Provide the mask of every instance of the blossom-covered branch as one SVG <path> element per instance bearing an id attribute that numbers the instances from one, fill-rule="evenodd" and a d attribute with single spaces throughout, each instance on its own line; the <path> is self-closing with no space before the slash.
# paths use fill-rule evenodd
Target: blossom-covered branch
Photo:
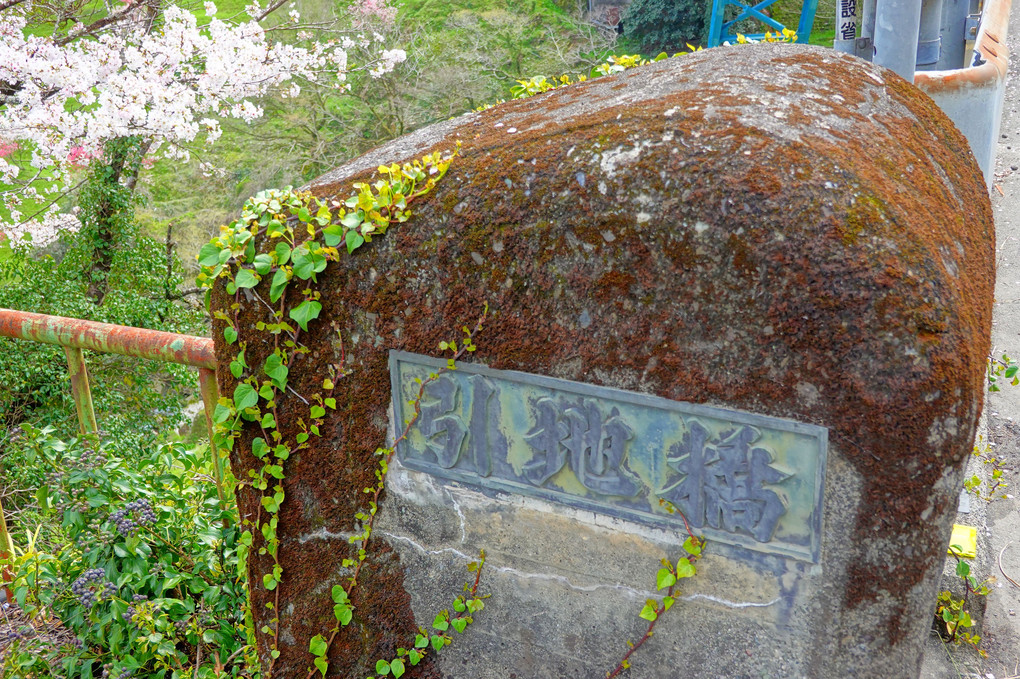
<path id="1" fill-rule="evenodd" d="M 148 141 L 148 153 L 187 161 L 193 143 L 214 143 L 221 134 L 220 120 L 228 117 L 250 122 L 264 113 L 256 99 L 283 85 L 293 97 L 310 81 L 331 88 L 345 88 L 349 39 L 292 44 L 272 41 L 257 20 L 222 21 L 213 2 L 204 2 L 207 22 L 175 4 L 159 5 L 143 0 L 116 9 L 89 24 L 77 23 L 63 35 L 39 36 L 31 28 L 32 0 L 0 0 L 0 136 L 0 190 L 8 209 L 0 212 L 0 230 L 12 237 L 24 220 L 21 208 L 26 199 L 38 204 L 68 188 L 68 170 L 102 156 L 104 145 L 113 138 L 138 137 Z M 384 50 L 368 67 L 374 74 L 391 70 L 405 58 L 402 50 Z M 282 4 L 274 1 L 267 9 L 253 4 L 250 16 L 262 18 Z M 161 11 L 160 21 L 154 21 L 156 11 Z"/>

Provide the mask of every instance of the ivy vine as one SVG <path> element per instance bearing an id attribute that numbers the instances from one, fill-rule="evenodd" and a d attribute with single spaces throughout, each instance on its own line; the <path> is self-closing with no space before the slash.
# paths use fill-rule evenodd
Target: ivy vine
<path id="1" fill-rule="evenodd" d="M 287 496 L 284 486 L 287 459 L 309 446 L 310 437 L 319 435 L 327 410 L 336 410 L 335 387 L 348 372 L 343 361 L 328 368 L 317 393 L 301 395 L 288 383 L 293 358 L 310 350 L 301 341 L 301 335 L 322 311 L 317 279 L 330 262 L 338 262 L 345 250 L 348 255 L 410 216 L 409 206 L 434 188 L 460 150 L 444 155 L 437 151 L 411 163 L 379 166 L 377 182 L 353 184 L 354 193 L 344 200 L 326 201 L 306 192 L 289 189 L 263 191 L 245 203 L 240 218 L 220 230 L 221 234 L 200 249 L 198 283 L 207 289 L 207 305 L 213 285 L 222 278 L 225 292 L 235 299 L 225 310 L 215 310 L 214 317 L 224 322 L 223 341 L 237 349 L 229 363 L 229 371 L 238 381 L 231 396 L 221 396 L 214 412 L 214 444 L 221 450 L 232 451 L 246 422 L 254 424 L 259 435 L 252 439 L 250 453 L 262 463 L 244 482 L 261 494 L 255 521 L 244 521 L 238 567 L 245 571 L 255 530 L 263 536 L 259 554 L 271 557 L 271 568 L 260 576 L 262 585 L 275 596 L 265 605 L 274 613 L 260 632 L 271 636 L 267 675 L 271 675 L 279 650 L 280 586 L 285 577 L 285 565 L 280 561 L 279 514 Z M 405 437 L 420 412 L 415 401 L 414 414 L 393 446 L 377 450 L 376 485 L 363 490 L 371 496 L 367 511 L 355 515 L 363 529 L 349 540 L 358 549 L 354 558 L 344 559 L 343 566 L 354 570 L 345 583 L 332 587 L 336 626 L 308 642 L 312 661 L 308 677 L 328 671 L 327 654 L 335 637 L 353 618 L 351 595 L 366 560 L 379 499 L 396 444 Z M 455 616 L 445 611 L 433 622 L 438 635 L 421 629 L 411 649 L 398 648 L 396 657 L 377 661 L 376 673 L 401 677 L 407 664 L 416 665 L 425 655 L 427 646 L 437 650 L 449 643 L 448 627 L 462 631 L 484 604 L 477 591 L 484 556 L 470 568 L 476 573 L 475 584 L 454 602 Z M 273 337 L 273 350 L 261 365 L 250 366 L 238 327 L 242 294 L 269 309 L 273 320 L 256 324 L 256 329 Z M 278 405 L 283 397 L 296 398 L 308 407 L 307 418 L 298 418 L 294 436 L 284 435 Z M 475 348 L 473 337 L 482 327 L 483 318 L 461 340 L 442 343 L 452 350 L 450 364 Z M 255 289 L 267 277 L 270 281 L 267 301 Z M 439 373 L 420 384 L 419 400 L 427 383 Z"/>

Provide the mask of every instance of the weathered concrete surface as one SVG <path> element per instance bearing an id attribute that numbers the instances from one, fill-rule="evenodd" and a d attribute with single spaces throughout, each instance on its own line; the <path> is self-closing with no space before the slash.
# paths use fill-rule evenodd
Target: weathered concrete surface
<path id="1" fill-rule="evenodd" d="M 313 190 L 332 195 L 377 166 L 463 142 L 462 156 L 412 219 L 323 275 L 324 319 L 304 339 L 328 361 L 340 329 L 353 373 L 343 384 L 338 413 L 321 442 L 290 463 L 281 529 L 290 577 L 284 623 L 296 640 L 284 655 L 307 652 L 306 631 L 331 614 L 317 582 L 335 579 L 372 454 L 386 436 L 390 348 L 429 354 L 475 318 L 486 300 L 493 311 L 474 359 L 500 369 L 514 369 L 813 423 L 830 428 L 821 563 L 816 565 L 714 546 L 654 640 L 634 658 L 633 676 L 916 677 L 961 478 L 981 405 L 984 358 L 988 351 L 994 238 L 987 195 L 964 140 L 932 102 L 895 76 L 831 51 L 787 46 L 712 49 L 440 124 L 393 142 L 318 180 Z M 464 560 L 482 546 L 491 554 L 484 583 L 493 595 L 469 635 L 444 652 L 440 667 L 451 677 L 601 676 L 645 627 L 636 614 L 652 585 L 659 557 L 677 557 L 677 536 L 514 497 L 490 498 L 397 469 L 384 504 L 385 529 L 402 565 L 386 553 L 385 579 L 364 586 L 361 607 L 392 612 L 383 625 L 407 631 L 402 576 L 416 617 L 425 624 L 460 591 Z M 369 642 L 350 638 L 341 648 L 367 660 Z M 260 309 L 248 308 L 248 323 L 262 318 Z M 224 369 L 221 388 L 233 388 Z"/>

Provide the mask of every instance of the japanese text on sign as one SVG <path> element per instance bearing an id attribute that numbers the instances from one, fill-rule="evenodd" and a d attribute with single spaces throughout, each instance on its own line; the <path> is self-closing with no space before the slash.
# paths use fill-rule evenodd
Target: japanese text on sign
<path id="1" fill-rule="evenodd" d="M 421 414 L 407 440 L 398 447 L 398 459 L 409 468 L 487 489 L 527 495 L 652 525 L 682 527 L 682 519 L 662 507 L 669 502 L 699 531 L 712 540 L 817 562 L 821 500 L 827 440 L 825 428 L 747 413 L 678 402 L 651 396 L 522 373 L 459 365 L 456 371 L 443 372 L 427 384 L 420 406 Z M 445 361 L 393 351 L 390 360 L 397 420 L 403 421 L 407 401 L 417 393 L 417 382 L 444 367 Z"/>

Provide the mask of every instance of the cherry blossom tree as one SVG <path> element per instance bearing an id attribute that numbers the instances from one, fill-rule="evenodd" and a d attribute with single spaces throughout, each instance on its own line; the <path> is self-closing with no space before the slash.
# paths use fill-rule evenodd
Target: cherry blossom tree
<path id="1" fill-rule="evenodd" d="M 85 15 L 84 4 L 61 0 L 59 5 L 43 5 L 41 0 L 0 0 L 0 232 L 10 239 L 30 235 L 37 245 L 79 220 L 58 210 L 58 200 L 96 173 L 82 175 L 81 167 L 101 168 L 103 182 L 130 194 L 147 159 L 163 157 L 187 161 L 195 149 L 215 142 L 221 133 L 220 120 L 230 118 L 251 122 L 264 113 L 257 99 L 273 90 L 295 97 L 306 84 L 344 89 L 349 48 L 358 44 L 366 48 L 373 40 L 347 37 L 323 41 L 299 40 L 300 16 L 292 9 L 276 32 L 289 27 L 294 40 L 277 40 L 262 24 L 287 1 L 274 0 L 266 7 L 254 0 L 241 17 L 221 18 L 213 1 L 204 3 L 204 17 L 164 0 L 121 0 L 95 15 Z M 375 75 L 390 71 L 406 57 L 402 50 L 383 50 L 379 44 L 375 60 L 362 66 Z M 100 196 L 90 218 L 101 221 L 119 208 L 114 200 Z M 100 226 L 100 239 L 114 238 Z"/>

